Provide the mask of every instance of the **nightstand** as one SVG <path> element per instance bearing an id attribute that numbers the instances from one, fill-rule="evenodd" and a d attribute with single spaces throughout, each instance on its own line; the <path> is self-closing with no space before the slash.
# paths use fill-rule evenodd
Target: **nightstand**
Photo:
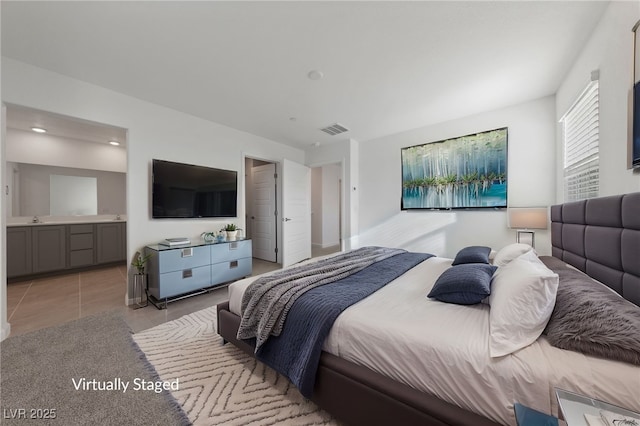
<path id="1" fill-rule="evenodd" d="M 588 426 L 588 422 L 584 419 L 586 414 L 600 419 L 603 411 L 608 414 L 618 416 L 622 419 L 626 418 L 629 422 L 619 422 L 620 425 L 633 425 L 633 421 L 637 422 L 634 424 L 640 424 L 640 413 L 635 412 L 603 401 L 586 396 L 556 388 L 556 394 L 559 404 L 559 414 L 562 419 L 566 420 L 568 426 Z"/>

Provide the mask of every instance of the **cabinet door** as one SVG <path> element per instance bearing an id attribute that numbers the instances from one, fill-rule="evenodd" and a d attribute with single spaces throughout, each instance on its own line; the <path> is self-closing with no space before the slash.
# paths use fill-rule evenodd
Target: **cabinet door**
<path id="1" fill-rule="evenodd" d="M 123 241 L 123 223 L 101 223 L 96 225 L 97 241 L 97 262 L 98 264 L 122 261 L 125 257 Z"/>
<path id="2" fill-rule="evenodd" d="M 7 230 L 7 241 L 6 245 L 7 257 L 7 278 L 18 276 L 25 275 L 32 273 L 32 240 L 30 227 L 9 227 Z"/>
<path id="3" fill-rule="evenodd" d="M 66 228 L 63 224 L 59 226 L 32 226 L 33 267 L 33 273 L 38 273 L 66 269 L 67 265 L 66 258 Z"/>

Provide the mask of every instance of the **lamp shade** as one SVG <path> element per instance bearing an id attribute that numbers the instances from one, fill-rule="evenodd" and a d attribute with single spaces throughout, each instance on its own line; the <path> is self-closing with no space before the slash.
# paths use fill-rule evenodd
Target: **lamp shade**
<path id="1" fill-rule="evenodd" d="M 508 227 L 518 229 L 547 229 L 548 225 L 548 212 L 547 208 L 528 207 L 526 208 L 508 208 Z"/>

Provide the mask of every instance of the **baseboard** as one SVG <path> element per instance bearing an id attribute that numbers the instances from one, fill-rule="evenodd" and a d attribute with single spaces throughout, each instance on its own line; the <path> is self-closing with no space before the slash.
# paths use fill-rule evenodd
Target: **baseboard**
<path id="1" fill-rule="evenodd" d="M 323 249 L 336 246 L 339 246 L 340 242 L 339 241 L 335 241 L 335 242 L 324 244 L 316 243 L 312 243 L 312 247 L 318 249 Z"/>
<path id="2" fill-rule="evenodd" d="M 125 305 L 127 306 L 137 304 L 141 304 L 143 300 L 144 300 L 142 296 L 141 297 L 133 298 L 129 298 L 128 294 L 126 295 L 125 296 Z"/>
<path id="3" fill-rule="evenodd" d="M 2 329 L 0 332 L 0 342 L 8 337 L 9 337 L 11 331 L 11 327 L 10 323 L 6 323 L 2 328 Z"/>
<path id="4" fill-rule="evenodd" d="M 325 249 L 326 248 L 338 246 L 340 245 L 340 243 L 339 241 L 335 241 L 335 242 L 322 245 L 321 248 Z"/>

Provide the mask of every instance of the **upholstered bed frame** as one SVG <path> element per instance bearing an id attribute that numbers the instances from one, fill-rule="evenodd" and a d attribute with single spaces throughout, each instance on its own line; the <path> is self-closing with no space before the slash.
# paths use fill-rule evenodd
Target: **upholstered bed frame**
<path id="1" fill-rule="evenodd" d="M 640 306 L 640 192 L 592 199 L 551 206 L 552 255 L 577 268 L 593 278 L 605 284 L 635 304 Z"/>
<path id="2" fill-rule="evenodd" d="M 629 300 L 640 305 L 640 193 L 629 194 L 551 206 L 553 256 L 563 260 L 609 286 Z M 385 377 L 369 369 L 323 352 L 321 358 L 312 400 L 346 424 L 386 425 L 390 424 L 472 426 L 497 425 L 490 420 Z M 225 339 L 253 356 L 253 348 L 236 338 L 240 318 L 229 311 L 229 303 L 218 304 L 218 332 Z"/>
<path id="3" fill-rule="evenodd" d="M 390 425 L 390 424 L 423 426 L 427 425 L 442 426 L 446 425 L 475 426 L 495 426 L 495 423 L 477 414 L 465 410 L 432 396 L 417 391 L 410 387 L 383 376 L 365 367 L 360 366 L 323 351 L 320 360 L 312 400 L 342 422 L 351 425 Z M 226 340 L 253 356 L 253 348 L 243 341 L 237 340 L 236 335 L 241 319 L 229 311 L 229 303 L 225 302 L 217 305 L 218 333 Z"/>

